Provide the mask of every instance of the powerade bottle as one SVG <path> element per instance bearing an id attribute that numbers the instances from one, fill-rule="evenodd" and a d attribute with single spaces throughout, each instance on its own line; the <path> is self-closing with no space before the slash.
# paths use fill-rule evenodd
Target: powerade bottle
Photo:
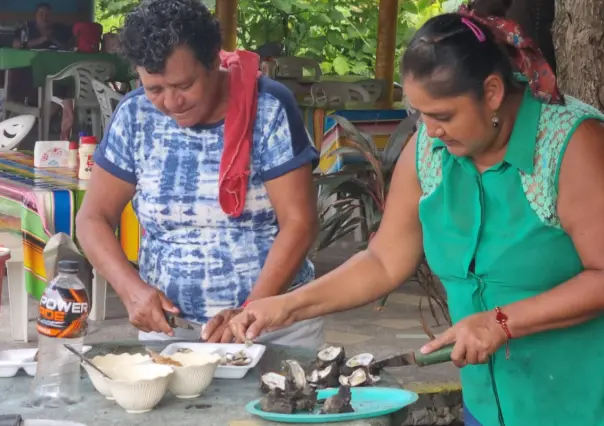
<path id="1" fill-rule="evenodd" d="M 80 391 L 80 360 L 65 348 L 63 344 L 68 344 L 81 351 L 84 337 L 87 331 L 87 322 L 90 304 L 88 294 L 84 285 L 78 277 L 79 262 L 74 260 L 60 260 L 58 264 L 58 274 L 49 284 L 40 300 L 37 324 L 38 338 L 37 370 L 31 385 L 31 403 L 35 406 L 49 407 L 54 408 L 76 403 L 81 400 Z"/>

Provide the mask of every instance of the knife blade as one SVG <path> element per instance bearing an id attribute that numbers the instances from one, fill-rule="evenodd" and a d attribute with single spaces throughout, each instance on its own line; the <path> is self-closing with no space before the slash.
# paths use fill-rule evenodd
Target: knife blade
<path id="1" fill-rule="evenodd" d="M 184 319 L 184 318 L 178 316 L 168 312 L 165 312 L 166 321 L 167 321 L 171 328 L 180 328 L 188 330 L 201 329 L 200 325 Z"/>
<path id="2" fill-rule="evenodd" d="M 429 354 L 423 354 L 419 351 L 413 351 L 402 354 L 398 354 L 384 359 L 380 361 L 375 362 L 372 367 L 380 370 L 386 367 L 399 367 L 411 365 L 423 366 L 427 366 L 451 361 L 451 355 L 454 345 L 447 345 Z"/>

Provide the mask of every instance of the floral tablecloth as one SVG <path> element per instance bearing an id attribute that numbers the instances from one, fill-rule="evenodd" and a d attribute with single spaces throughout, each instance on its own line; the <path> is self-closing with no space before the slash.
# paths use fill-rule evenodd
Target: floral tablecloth
<path id="1" fill-rule="evenodd" d="M 24 280 L 28 293 L 37 298 L 41 296 L 47 283 L 42 253 L 48 239 L 56 233 L 62 232 L 75 239 L 75 217 L 85 195 L 85 182 L 79 181 L 72 169 L 41 169 L 33 167 L 33 155 L 28 152 L 0 152 L 0 233 L 9 233 L 21 236 L 23 243 L 23 252 L 25 272 Z M 123 213 L 117 236 L 129 260 L 135 264 L 138 259 L 138 252 L 142 230 L 130 204 Z"/>

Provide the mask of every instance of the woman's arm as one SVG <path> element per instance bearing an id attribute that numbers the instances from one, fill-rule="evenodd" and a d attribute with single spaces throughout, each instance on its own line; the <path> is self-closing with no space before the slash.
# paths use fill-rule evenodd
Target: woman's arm
<path id="1" fill-rule="evenodd" d="M 135 185 L 117 178 L 97 165 L 93 170 L 91 179 L 83 202 L 76 219 L 76 230 L 78 239 L 87 257 L 96 270 L 110 283 L 126 307 L 132 324 L 143 331 L 159 331 L 172 335 L 173 331 L 165 319 L 163 311 L 179 312 L 172 303 L 160 292 L 141 280 L 137 271 L 128 260 L 116 237 L 115 232 L 125 207 L 134 195 Z"/>
<path id="2" fill-rule="evenodd" d="M 513 336 L 518 337 L 557 328 L 563 328 L 581 323 L 600 315 L 604 310 L 604 127 L 599 121 L 587 120 L 579 126 L 569 143 L 561 165 L 559 184 L 558 213 L 564 230 L 570 235 L 583 264 L 584 271 L 566 282 L 543 294 L 503 307 L 503 311 L 509 317 L 508 325 Z"/>
<path id="3" fill-rule="evenodd" d="M 418 215 L 418 205 L 421 194 L 421 189 L 416 175 L 415 158 L 415 136 L 408 144 L 396 166 L 381 226 L 366 250 L 357 254 L 341 266 L 313 282 L 295 291 L 280 296 L 252 302 L 241 314 L 231 321 L 231 329 L 238 340 L 253 339 L 264 330 L 286 326 L 294 322 L 349 309 L 367 304 L 396 289 L 407 279 L 413 275 L 422 257 L 423 252 L 421 227 Z"/>
<path id="4" fill-rule="evenodd" d="M 306 257 L 317 235 L 318 226 L 317 205 L 317 193 L 313 181 L 311 165 L 309 164 L 282 176 L 265 182 L 267 192 L 278 221 L 279 231 L 271 248 L 261 272 L 247 300 L 254 300 L 277 295 L 283 293 L 291 284 L 302 263 Z"/>

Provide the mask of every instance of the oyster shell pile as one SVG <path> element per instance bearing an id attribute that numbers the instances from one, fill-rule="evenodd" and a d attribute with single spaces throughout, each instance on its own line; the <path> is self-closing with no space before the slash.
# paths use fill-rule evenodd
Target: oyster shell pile
<path id="1" fill-rule="evenodd" d="M 282 363 L 280 371 L 266 373 L 261 378 L 261 389 L 266 395 L 261 399 L 260 406 L 263 411 L 285 414 L 292 414 L 296 412 L 310 412 L 317 411 L 323 414 L 343 413 L 352 412 L 351 399 L 351 387 L 374 385 L 380 380 L 379 371 L 374 365 L 376 360 L 372 354 L 360 354 L 347 359 L 343 347 L 331 346 L 322 349 L 317 354 L 316 358 L 306 369 L 296 360 L 287 360 Z M 340 387 L 338 393 L 322 402 L 317 400 L 317 389 Z"/>

